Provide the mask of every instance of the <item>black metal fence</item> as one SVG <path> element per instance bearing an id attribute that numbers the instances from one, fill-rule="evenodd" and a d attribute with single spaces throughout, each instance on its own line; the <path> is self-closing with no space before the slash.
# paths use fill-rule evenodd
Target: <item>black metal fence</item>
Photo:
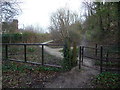
<path id="1" fill-rule="evenodd" d="M 120 53 L 119 49 L 120 47 L 118 46 L 98 46 L 96 43 L 95 47 L 80 46 L 79 53 L 79 59 L 81 63 L 80 62 L 79 67 L 80 68 L 82 64 L 83 66 L 84 59 L 82 58 L 90 58 L 94 60 L 96 66 L 100 66 L 99 67 L 100 72 L 107 71 L 113 71 L 117 72 L 116 71 L 120 72 L 120 67 L 119 69 L 120 65 Z"/>
<path id="2" fill-rule="evenodd" d="M 57 45 L 45 44 L 33 43 L 35 44 L 27 43 L 3 43 L 2 45 L 4 49 L 2 52 L 3 52 L 3 56 L 4 56 L 3 60 L 9 60 L 13 61 L 22 62 L 34 64 L 37 64 L 46 66 L 61 67 L 59 61 L 59 64 L 50 64 L 46 62 L 46 58 L 47 58 L 49 57 L 47 56 L 46 56 L 44 48 L 46 46 L 59 46 L 57 47 L 62 46 L 64 45 Z M 120 49 L 119 45 L 118 47 L 114 46 L 115 47 L 111 46 L 98 46 L 96 43 L 95 47 L 80 46 L 79 49 L 79 67 L 80 69 L 82 64 L 83 66 L 84 58 L 84 57 L 94 59 L 96 67 L 97 66 L 99 66 L 99 68 L 100 72 L 107 71 L 116 71 L 120 72 L 120 54 L 119 47 Z M 41 46 L 41 51 L 38 53 L 41 53 L 40 57 L 36 57 L 39 58 L 37 59 L 42 61 L 40 62 L 33 62 L 29 60 L 28 60 L 27 56 L 29 53 L 27 51 L 27 47 L 29 47 L 30 46 Z M 23 56 L 23 60 L 13 59 L 8 56 L 10 56 L 9 51 L 10 53 L 10 46 L 14 48 L 14 46 L 22 46 L 23 50 L 22 52 Z M 50 61 L 49 62 L 55 61 L 56 57 L 54 60 L 51 59 L 53 58 L 49 58 L 51 60 L 53 61 Z M 20 57 L 22 57 L 21 55 Z M 58 61 L 57 59 L 56 61 Z"/>
<path id="3" fill-rule="evenodd" d="M 35 44 L 27 43 L 2 43 L 2 49 L 5 49 L 3 50 L 2 51 L 3 54 L 2 57 L 3 55 L 2 59 L 4 60 L 8 60 L 12 61 L 21 62 L 35 64 L 47 66 L 56 67 L 61 68 L 60 63 L 59 61 L 59 65 L 51 64 L 49 64 L 45 63 L 45 58 L 48 56 L 45 56 L 45 52 L 44 47 L 47 46 L 64 46 L 62 45 L 55 45 L 47 44 L 33 43 Z M 41 63 L 29 61 L 27 58 L 28 53 L 27 52 L 27 47 L 29 47 L 30 46 L 41 46 L 41 52 L 38 52 L 42 54 L 41 55 L 40 57 L 42 57 L 38 59 L 41 60 Z M 23 52 L 22 50 L 23 58 L 24 60 L 13 59 L 9 57 L 11 55 L 9 54 L 10 50 L 9 51 L 10 47 L 14 48 L 14 46 L 22 46 Z"/>

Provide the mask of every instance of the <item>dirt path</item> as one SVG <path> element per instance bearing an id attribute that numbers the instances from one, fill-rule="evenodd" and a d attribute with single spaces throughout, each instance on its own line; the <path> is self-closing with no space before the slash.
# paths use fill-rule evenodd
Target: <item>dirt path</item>
<path id="1" fill-rule="evenodd" d="M 79 71 L 78 66 L 74 68 L 70 71 L 65 73 L 60 74 L 57 78 L 52 81 L 48 83 L 45 83 L 45 88 L 93 88 L 92 83 L 91 85 L 91 80 L 94 79 L 92 78 L 100 73 L 96 70 L 82 66 L 82 69 L 80 70 Z"/>
<path id="2" fill-rule="evenodd" d="M 47 88 L 93 88 L 92 84 L 91 83 L 91 79 L 92 81 L 93 77 L 99 74 L 99 71 L 92 68 L 87 67 L 83 66 L 82 66 L 80 70 L 78 69 L 78 65 L 77 67 L 73 68 L 71 71 L 62 73 L 57 77 L 53 80 L 49 82 L 44 83 L 44 87 Z M 63 58 L 60 52 L 58 51 L 61 49 L 54 49 L 47 46 L 46 45 L 44 50 L 48 52 L 48 53 L 57 57 Z M 92 67 L 90 66 L 94 66 L 94 64 L 93 60 L 92 60 L 85 58 L 84 57 L 84 61 L 83 64 Z M 46 43 L 47 42 L 43 43 L 46 44 Z"/>
<path id="3" fill-rule="evenodd" d="M 62 53 L 58 51 L 62 49 L 61 48 L 55 49 L 51 48 L 47 46 L 44 46 L 44 50 L 49 53 L 49 54 L 59 58 L 63 58 Z"/>
<path id="4" fill-rule="evenodd" d="M 61 48 L 56 48 L 54 49 L 47 46 L 44 46 L 44 50 L 49 53 L 49 54 L 59 58 L 63 58 L 62 53 L 58 51 L 63 49 Z M 46 44 L 52 42 L 54 40 L 52 40 L 48 41 L 41 44 Z M 41 47 L 41 46 L 40 45 L 40 47 Z"/>

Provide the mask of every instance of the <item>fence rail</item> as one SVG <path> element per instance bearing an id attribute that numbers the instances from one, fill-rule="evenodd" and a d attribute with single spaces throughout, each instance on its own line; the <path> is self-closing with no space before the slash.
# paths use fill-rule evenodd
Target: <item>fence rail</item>
<path id="1" fill-rule="evenodd" d="M 41 43 L 2 43 L 2 46 L 5 46 L 5 59 L 4 60 L 16 61 L 16 62 L 25 62 L 25 63 L 38 64 L 38 65 L 42 65 L 42 66 L 51 66 L 51 67 L 58 67 L 58 68 L 61 68 L 61 66 L 60 65 L 52 65 L 52 64 L 47 64 L 45 63 L 45 60 L 44 60 L 45 58 L 44 58 L 45 56 L 44 56 L 44 46 L 58 46 L 58 45 L 51 45 L 51 44 L 41 44 Z M 33 62 L 27 60 L 27 46 L 34 45 L 34 46 L 43 46 L 41 48 L 42 51 L 41 52 L 43 54 L 41 55 L 41 60 L 43 61 L 41 63 Z M 24 49 L 24 61 L 21 60 L 16 60 L 16 59 L 10 59 L 8 54 L 9 51 L 8 50 L 9 48 L 8 46 L 12 46 L 15 45 L 18 46 L 19 45 L 23 46 L 24 48 L 23 49 Z M 59 45 L 60 46 L 60 45 Z M 61 46 L 62 46 L 62 45 Z"/>
<path id="2" fill-rule="evenodd" d="M 106 46 L 104 47 L 103 45 L 99 46 L 96 44 L 95 47 L 84 46 L 80 46 L 80 48 L 81 52 L 79 52 L 79 56 L 82 58 L 79 58 L 82 63 L 83 61 L 83 59 L 84 57 L 93 59 L 97 62 L 99 62 L 99 64 L 100 70 L 99 68 L 100 72 L 100 73 L 104 71 L 112 70 L 116 71 L 115 70 L 119 72 L 120 72 L 120 67 L 119 69 L 120 65 L 119 66 L 120 62 L 120 51 L 110 51 L 108 50 L 112 48 Z M 106 50 L 105 47 L 109 48 Z M 92 51 L 88 51 L 88 49 L 90 50 Z M 116 55 L 119 57 L 114 56 Z M 110 55 L 111 53 L 112 55 L 113 56 Z M 114 68 L 115 67 L 117 68 Z"/>
<path id="3" fill-rule="evenodd" d="M 5 60 L 8 60 L 15 61 L 28 63 L 41 65 L 46 66 L 60 67 L 62 66 L 56 65 L 46 64 L 45 62 L 45 58 L 44 54 L 45 56 L 44 47 L 47 46 L 64 46 L 61 44 L 49 44 L 33 43 L 2 43 L 3 46 L 5 46 Z M 119 54 L 120 52 L 116 51 L 118 52 L 114 51 L 116 52 L 112 51 L 113 52 L 109 51 L 109 47 L 108 49 L 105 49 L 106 45 L 105 47 L 103 46 L 98 46 L 96 43 L 95 47 L 81 46 L 79 46 L 79 70 L 81 67 L 81 65 L 83 65 L 84 60 L 83 62 L 84 57 L 95 59 L 97 61 L 99 61 L 99 68 L 100 72 L 103 72 L 105 69 L 106 71 L 110 69 L 109 67 L 108 69 L 108 64 L 111 63 L 118 63 L 118 68 L 116 69 L 113 67 L 112 68 L 112 64 L 111 66 L 112 70 L 114 68 L 114 70 L 117 70 L 120 71 L 119 69 L 120 59 Z M 42 49 L 41 54 L 42 52 L 41 58 L 42 62 L 40 63 L 35 62 L 31 62 L 27 60 L 27 46 L 31 46 L 29 45 L 36 45 L 34 46 L 38 45 L 36 46 L 40 45 L 41 47 L 41 51 Z M 24 61 L 10 59 L 9 56 L 8 51 L 9 47 L 7 46 L 11 46 L 13 45 L 18 45 L 16 46 L 20 45 L 24 47 Z M 110 57 L 110 54 L 114 54 L 119 56 L 117 57 Z M 91 51 L 87 52 L 88 48 L 89 49 L 94 51 L 91 53 Z M 91 54 L 93 56 L 91 56 L 87 54 Z M 107 69 L 106 67 L 107 65 Z"/>

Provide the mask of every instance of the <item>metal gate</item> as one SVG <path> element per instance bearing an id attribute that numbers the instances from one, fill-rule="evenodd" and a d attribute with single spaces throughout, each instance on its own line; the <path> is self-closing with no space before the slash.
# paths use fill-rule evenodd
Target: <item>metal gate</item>
<path id="1" fill-rule="evenodd" d="M 100 70 L 100 73 L 105 71 L 120 72 L 120 67 L 119 69 L 120 65 L 120 53 L 119 48 L 120 48 L 119 46 L 98 46 L 96 43 L 95 47 L 81 46 L 79 48 L 79 68 L 81 68 L 81 65 L 84 66 L 95 69 Z M 119 50 L 113 50 L 113 47 L 118 49 Z"/>

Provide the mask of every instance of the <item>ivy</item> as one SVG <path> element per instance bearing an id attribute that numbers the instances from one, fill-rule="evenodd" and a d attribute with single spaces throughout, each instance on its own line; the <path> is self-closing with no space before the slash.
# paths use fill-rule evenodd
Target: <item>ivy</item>
<path id="1" fill-rule="evenodd" d="M 77 44 L 73 43 L 73 48 L 71 51 L 71 44 L 69 39 L 67 39 L 69 38 L 65 39 L 64 44 L 65 42 L 63 50 L 63 58 L 64 56 L 62 64 L 64 70 L 70 70 L 75 66 L 77 65 L 77 50 L 76 45 Z"/>

